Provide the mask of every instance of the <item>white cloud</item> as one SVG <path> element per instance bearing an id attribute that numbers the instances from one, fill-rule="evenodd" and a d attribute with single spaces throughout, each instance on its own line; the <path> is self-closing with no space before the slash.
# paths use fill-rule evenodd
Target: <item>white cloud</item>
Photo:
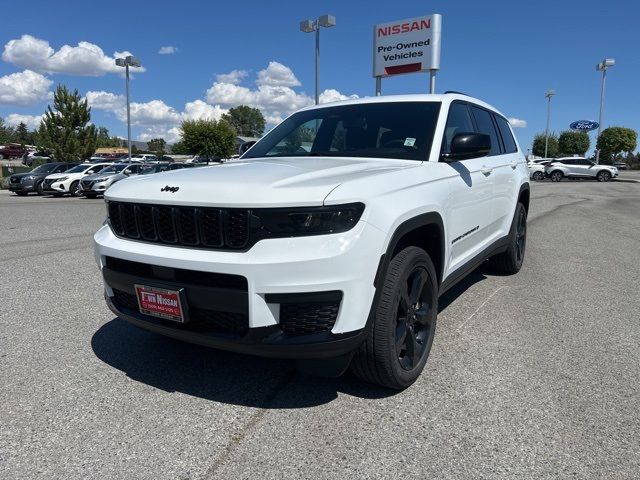
<path id="1" fill-rule="evenodd" d="M 524 120 L 513 117 L 509 117 L 508 120 L 510 124 L 513 128 L 526 128 L 528 123 Z"/>
<path id="2" fill-rule="evenodd" d="M 300 86 L 300 83 L 290 68 L 280 63 L 273 61 L 271 61 L 266 69 L 264 69 L 258 72 L 258 77 L 256 81 L 257 85 L 280 86 L 289 87 Z"/>
<path id="3" fill-rule="evenodd" d="M 155 126 L 153 127 L 147 127 L 138 135 L 137 140 L 149 142 L 151 139 L 158 138 L 162 138 L 168 143 L 174 143 L 180 140 L 180 127 L 170 127 L 170 128 L 159 126 Z"/>
<path id="4" fill-rule="evenodd" d="M 234 70 L 230 72 L 225 74 L 220 74 L 216 75 L 217 82 L 222 83 L 227 83 L 236 85 L 240 84 L 243 79 L 248 75 L 248 71 L 244 70 Z"/>
<path id="5" fill-rule="evenodd" d="M 172 46 L 163 46 L 159 49 L 158 54 L 163 55 L 169 55 L 177 53 L 180 50 L 176 47 Z"/>
<path id="6" fill-rule="evenodd" d="M 351 95 L 349 96 L 342 94 L 338 91 L 334 89 L 326 89 L 319 95 L 319 100 L 321 104 L 334 102 L 339 101 L 359 98 L 359 95 Z"/>
<path id="7" fill-rule="evenodd" d="M 49 99 L 51 95 L 49 88 L 53 81 L 36 72 L 29 70 L 23 71 L 0 77 L 0 104 L 9 105 L 31 105 Z"/>
<path id="8" fill-rule="evenodd" d="M 126 108 L 126 101 L 124 95 L 117 95 L 109 92 L 101 91 L 88 91 L 85 97 L 92 108 L 95 109 L 105 110 L 114 112 L 122 108 Z"/>
<path id="9" fill-rule="evenodd" d="M 5 44 L 2 56 L 3 60 L 21 67 L 39 72 L 58 73 L 85 76 L 101 76 L 107 73 L 122 73 L 122 68 L 115 65 L 115 58 L 130 55 L 130 52 L 115 52 L 113 57 L 107 56 L 99 46 L 85 41 L 79 42 L 77 46 L 64 45 L 56 52 L 47 41 L 25 34 L 19 39 L 13 39 Z M 145 71 L 144 67 L 131 69 L 140 72 Z"/>
<path id="10" fill-rule="evenodd" d="M 31 130 L 38 129 L 43 118 L 43 115 L 29 115 L 17 114 L 13 113 L 8 115 L 4 118 L 5 123 L 9 125 L 16 126 L 21 123 L 26 124 L 27 128 Z"/>
<path id="11" fill-rule="evenodd" d="M 223 114 L 227 112 L 227 110 L 222 108 L 218 105 L 213 106 L 208 104 L 201 100 L 195 100 L 195 101 L 186 103 L 184 111 L 182 114 L 183 119 L 188 120 L 204 119 L 215 120 L 220 120 Z"/>

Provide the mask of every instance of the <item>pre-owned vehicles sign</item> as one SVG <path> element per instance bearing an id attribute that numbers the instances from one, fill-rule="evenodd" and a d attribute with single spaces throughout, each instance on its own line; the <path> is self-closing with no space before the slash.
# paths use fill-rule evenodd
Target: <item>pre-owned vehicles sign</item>
<path id="1" fill-rule="evenodd" d="M 427 16 L 419 17 L 381 24 L 374 26 L 374 57 L 373 77 L 384 77 L 398 74 L 418 72 L 440 69 L 440 46 L 442 17 L 439 13 Z"/>

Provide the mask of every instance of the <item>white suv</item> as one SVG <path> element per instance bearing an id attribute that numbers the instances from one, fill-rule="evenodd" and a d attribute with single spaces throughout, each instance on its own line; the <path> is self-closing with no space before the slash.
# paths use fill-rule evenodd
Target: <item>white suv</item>
<path id="1" fill-rule="evenodd" d="M 186 341 L 249 354 L 297 359 L 300 369 L 337 376 L 349 366 L 364 379 L 391 388 L 402 389 L 415 381 L 426 363 L 435 332 L 439 296 L 487 259 L 501 272 L 518 273 L 524 258 L 530 177 L 525 160 L 505 117 L 484 102 L 459 94 L 376 97 L 310 107 L 293 114 L 254 145 L 241 159 L 219 165 L 139 177 L 118 183 L 107 191 L 108 222 L 95 234 L 96 257 L 104 279 L 107 304 L 120 317 L 143 328 Z"/>
<path id="2" fill-rule="evenodd" d="M 80 196 L 82 192 L 80 181 L 86 176 L 98 173 L 113 163 L 111 162 L 103 163 L 86 163 L 80 164 L 62 173 L 53 174 L 46 177 L 43 182 L 43 194 L 48 195 L 61 196 L 65 194 L 70 194 L 73 196 Z"/>
<path id="3" fill-rule="evenodd" d="M 552 160 L 545 168 L 546 175 L 554 182 L 558 182 L 565 178 L 591 178 L 596 179 L 600 182 L 606 182 L 618 176 L 618 168 L 609 165 L 597 164 L 583 157 L 563 157 Z"/>

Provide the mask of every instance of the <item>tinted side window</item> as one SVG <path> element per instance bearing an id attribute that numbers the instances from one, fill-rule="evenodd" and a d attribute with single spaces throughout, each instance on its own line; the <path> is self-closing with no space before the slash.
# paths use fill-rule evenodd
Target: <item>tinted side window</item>
<path id="1" fill-rule="evenodd" d="M 491 142 L 491 149 L 489 155 L 499 155 L 501 151 L 500 141 L 492 119 L 491 113 L 479 107 L 471 106 L 476 122 L 478 133 L 489 135 Z"/>
<path id="2" fill-rule="evenodd" d="M 505 149 L 505 153 L 513 153 L 517 152 L 517 146 L 512 134 L 507 120 L 497 115 L 494 115 L 497 124 L 502 138 Z"/>
<path id="3" fill-rule="evenodd" d="M 564 160 L 563 160 L 559 163 L 562 163 L 566 165 L 574 165 L 575 163 L 575 161 L 573 160 L 566 159 Z"/>
<path id="4" fill-rule="evenodd" d="M 578 159 L 577 161 L 576 159 L 576 164 L 579 165 L 590 166 L 592 162 L 586 159 Z"/>
<path id="5" fill-rule="evenodd" d="M 452 140 L 456 134 L 465 133 L 471 133 L 475 131 L 469 110 L 468 105 L 460 102 L 453 102 L 450 107 L 443 139 L 442 153 L 450 153 Z"/>

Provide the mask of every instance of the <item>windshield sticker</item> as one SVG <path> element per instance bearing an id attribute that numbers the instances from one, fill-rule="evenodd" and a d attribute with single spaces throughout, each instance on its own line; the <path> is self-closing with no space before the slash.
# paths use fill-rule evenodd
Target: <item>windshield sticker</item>
<path id="1" fill-rule="evenodd" d="M 413 147 L 415 143 L 416 139 L 414 138 L 407 137 L 404 142 L 404 146 L 406 146 Z"/>

